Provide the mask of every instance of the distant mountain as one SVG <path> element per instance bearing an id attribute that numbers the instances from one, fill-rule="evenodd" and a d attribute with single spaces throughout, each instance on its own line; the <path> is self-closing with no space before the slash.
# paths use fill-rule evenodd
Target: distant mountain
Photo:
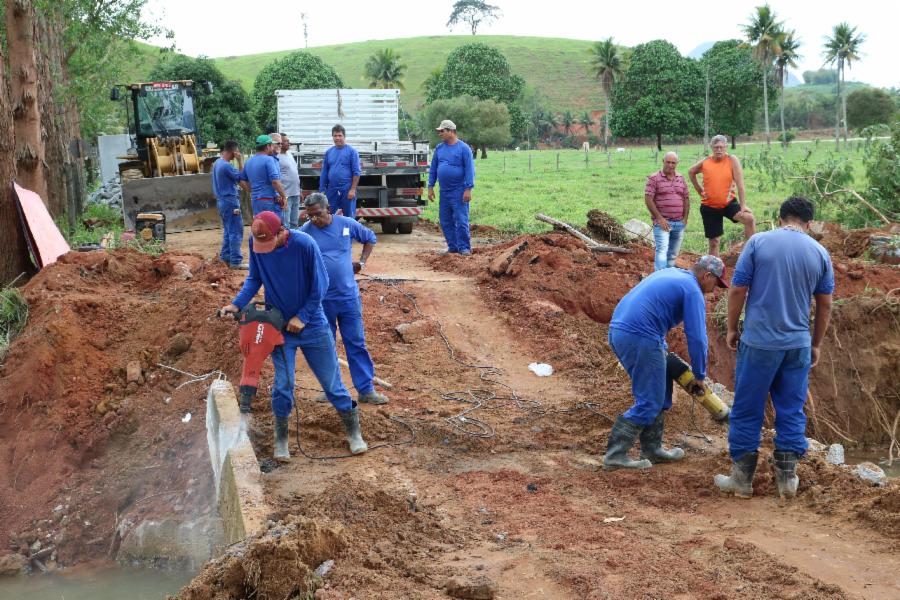
<path id="1" fill-rule="evenodd" d="M 709 42 L 704 42 L 699 45 L 692 50 L 687 56 L 694 59 L 699 60 L 703 55 L 707 51 L 716 43 L 711 41 Z"/>

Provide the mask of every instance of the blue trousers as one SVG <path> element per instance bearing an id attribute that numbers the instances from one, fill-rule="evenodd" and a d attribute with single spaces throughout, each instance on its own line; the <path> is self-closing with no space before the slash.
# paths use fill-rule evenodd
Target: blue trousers
<path id="1" fill-rule="evenodd" d="M 293 195 L 287 197 L 287 204 L 282 217 L 282 223 L 286 228 L 294 229 L 298 227 L 299 223 L 300 197 L 299 195 Z"/>
<path id="2" fill-rule="evenodd" d="M 330 188 L 326 189 L 325 193 L 329 201 L 329 210 L 331 214 L 335 214 L 338 209 L 342 209 L 344 217 L 355 218 L 356 202 L 356 198 L 349 200 L 347 197 L 350 187 L 344 188 Z"/>
<path id="3" fill-rule="evenodd" d="M 225 198 L 217 200 L 217 208 L 223 224 L 223 239 L 219 257 L 222 261 L 232 265 L 240 265 L 243 259 L 241 249 L 243 238 L 243 223 L 241 214 L 235 215 L 233 211 L 241 206 L 237 198 Z"/>
<path id="4" fill-rule="evenodd" d="M 323 303 L 324 312 L 331 328 L 332 334 L 336 336 L 337 327 L 339 326 L 353 384 L 359 394 L 363 395 L 373 391 L 374 365 L 366 345 L 360 297 L 352 299 L 338 300 L 326 299 Z"/>
<path id="5" fill-rule="evenodd" d="M 670 408 L 672 404 L 673 383 L 666 375 L 666 349 L 662 342 L 616 329 L 609 329 L 609 342 L 611 347 L 631 379 L 634 404 L 622 415 L 630 421 L 641 426 L 647 426 L 653 423 L 661 412 Z"/>
<path id="6" fill-rule="evenodd" d="M 441 188 L 439 204 L 439 219 L 441 228 L 446 241 L 449 252 L 457 253 L 471 251 L 469 218 L 469 202 L 463 202 L 463 190 L 446 192 Z"/>
<path id="7" fill-rule="evenodd" d="M 272 357 L 275 373 L 272 395 L 272 409 L 275 416 L 285 418 L 289 416 L 294 404 L 294 393 L 296 358 L 297 347 L 301 349 L 304 357 L 330 402 L 339 411 L 343 412 L 352 409 L 352 399 L 341 380 L 334 339 L 328 327 L 321 326 L 310 329 L 305 327 L 299 334 L 284 332 L 285 344 L 273 350 Z"/>
<path id="8" fill-rule="evenodd" d="M 654 264 L 655 270 L 660 270 L 666 268 L 675 266 L 675 260 L 678 256 L 683 239 L 685 228 L 684 222 L 680 220 L 667 220 L 670 227 L 668 232 L 663 230 L 658 224 L 654 224 L 653 229 L 653 234 L 655 242 L 655 253 Z"/>
<path id="9" fill-rule="evenodd" d="M 269 211 L 273 212 L 281 218 L 282 216 L 282 210 L 280 204 L 274 199 L 260 199 L 258 200 L 252 200 L 251 203 L 252 211 L 254 216 L 263 211 Z"/>
<path id="10" fill-rule="evenodd" d="M 736 371 L 734 403 L 731 411 L 729 431 L 729 450 L 732 458 L 740 458 L 744 453 L 758 451 L 767 397 L 771 393 L 772 401 L 775 412 L 775 446 L 777 450 L 795 452 L 800 455 L 804 454 L 808 445 L 805 434 L 806 420 L 804 409 L 808 387 L 808 375 L 811 363 L 811 351 L 809 347 L 787 350 L 766 350 L 754 348 L 741 343 L 738 348 Z"/>

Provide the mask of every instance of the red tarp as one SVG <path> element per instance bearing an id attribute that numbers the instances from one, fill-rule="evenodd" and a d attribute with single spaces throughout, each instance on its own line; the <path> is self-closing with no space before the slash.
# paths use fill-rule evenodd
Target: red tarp
<path id="1" fill-rule="evenodd" d="M 69 252 L 70 248 L 66 241 L 57 227 L 41 199 L 36 193 L 21 187 L 17 184 L 13 183 L 15 195 L 19 212 L 25 231 L 29 247 L 40 268 L 53 263 L 61 256 Z"/>

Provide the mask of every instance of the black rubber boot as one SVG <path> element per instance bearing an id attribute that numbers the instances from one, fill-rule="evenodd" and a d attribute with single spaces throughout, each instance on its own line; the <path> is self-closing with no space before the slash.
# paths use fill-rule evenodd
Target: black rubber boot
<path id="1" fill-rule="evenodd" d="M 604 457 L 604 470 L 613 470 L 621 468 L 638 469 L 648 468 L 652 466 L 651 462 L 647 459 L 633 460 L 629 458 L 628 453 L 643 428 L 629 421 L 620 415 L 614 423 L 609 435 L 607 452 Z"/>
<path id="2" fill-rule="evenodd" d="M 346 431 L 351 453 L 354 455 L 364 453 L 368 450 L 368 446 L 362 437 L 358 409 L 354 404 L 353 408 L 347 411 L 338 411 L 344 425 Z"/>
<path id="3" fill-rule="evenodd" d="M 291 459 L 289 449 L 288 438 L 289 440 L 289 421 L 287 417 L 276 417 L 274 429 L 275 435 L 275 440 L 273 457 L 279 461 L 288 461 Z"/>
<path id="4" fill-rule="evenodd" d="M 773 454 L 773 464 L 776 477 L 777 490 L 780 497 L 789 499 L 795 497 L 799 482 L 799 478 L 796 474 L 796 468 L 799 457 L 797 453 L 789 451 L 783 452 L 776 450 Z"/>
<path id="5" fill-rule="evenodd" d="M 682 459 L 685 454 L 683 449 L 679 448 L 674 448 L 670 450 L 666 450 L 663 446 L 664 412 L 661 412 L 653 423 L 642 430 L 640 434 L 641 452 L 641 458 L 646 459 L 655 464 L 657 463 L 674 462 Z"/>
<path id="6" fill-rule="evenodd" d="M 753 494 L 752 482 L 757 465 L 758 456 L 758 452 L 747 452 L 737 459 L 733 461 L 732 469 L 730 475 L 717 474 L 714 478 L 714 484 L 722 491 L 730 494 L 733 493 L 736 497 L 743 498 L 751 498 Z"/>

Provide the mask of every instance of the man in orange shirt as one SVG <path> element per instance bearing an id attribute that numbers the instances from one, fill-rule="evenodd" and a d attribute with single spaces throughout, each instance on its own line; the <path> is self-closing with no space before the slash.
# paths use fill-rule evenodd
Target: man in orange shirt
<path id="1" fill-rule="evenodd" d="M 700 213 L 703 221 L 705 237 L 709 240 L 709 254 L 715 256 L 719 254 L 719 240 L 724 232 L 723 221 L 726 217 L 733 222 L 743 224 L 745 241 L 755 233 L 755 218 L 746 204 L 742 167 L 738 158 L 726 152 L 727 138 L 723 135 L 716 135 L 711 139 L 712 156 L 702 160 L 689 169 L 688 173 L 694 187 L 702 199 L 700 209 Z M 698 173 L 703 175 L 702 187 L 697 178 Z M 735 188 L 737 192 L 737 200 L 734 193 Z"/>

